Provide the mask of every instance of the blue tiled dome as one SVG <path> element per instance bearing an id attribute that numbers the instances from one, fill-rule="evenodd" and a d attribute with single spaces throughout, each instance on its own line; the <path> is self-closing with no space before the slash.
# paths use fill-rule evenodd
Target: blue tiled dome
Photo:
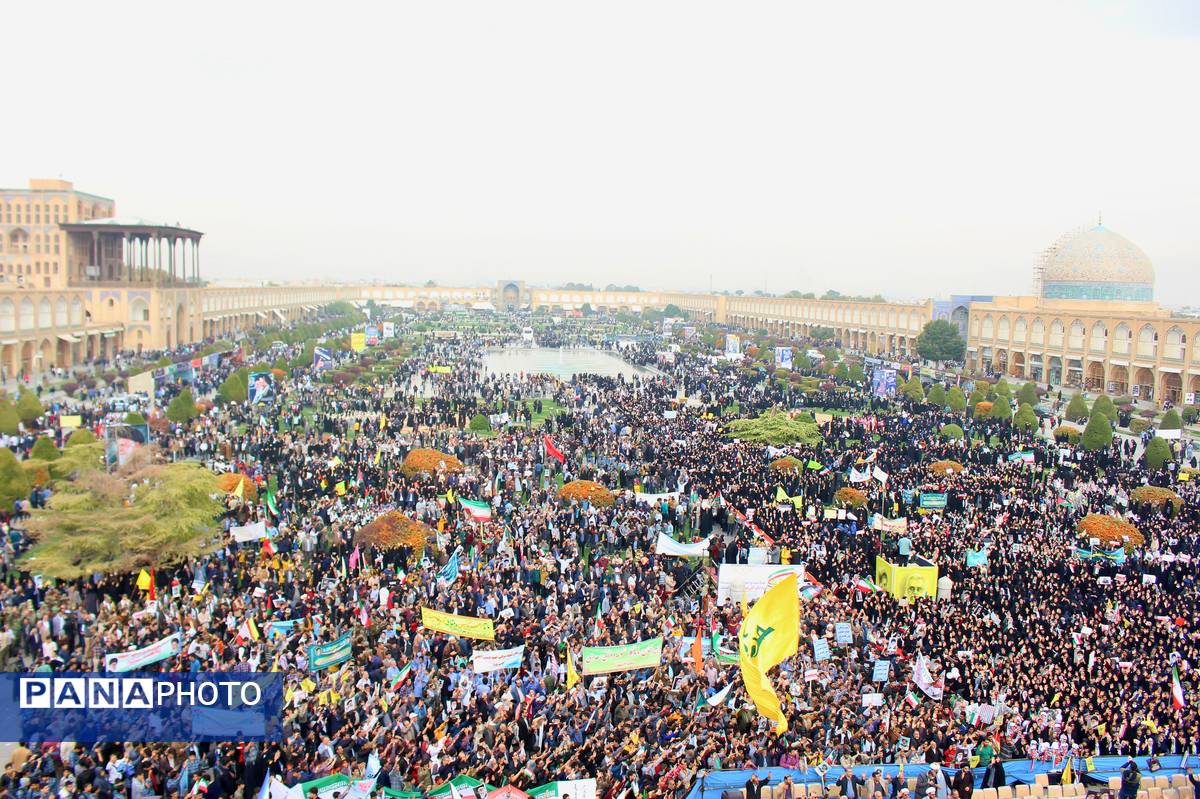
<path id="1" fill-rule="evenodd" d="M 1047 261 L 1043 275 L 1043 297 L 1057 299 L 1132 300 L 1147 301 L 1153 298 L 1154 271 L 1150 260 L 1141 249 L 1125 238 L 1099 225 L 1072 237 L 1060 245 Z"/>

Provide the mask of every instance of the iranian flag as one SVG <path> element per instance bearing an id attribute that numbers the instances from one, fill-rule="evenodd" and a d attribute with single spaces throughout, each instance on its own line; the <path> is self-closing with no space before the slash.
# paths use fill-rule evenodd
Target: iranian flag
<path id="1" fill-rule="evenodd" d="M 489 520 L 491 517 L 491 507 L 485 502 L 481 501 L 464 499 L 460 497 L 458 502 L 473 520 L 478 521 Z"/>
<path id="2" fill-rule="evenodd" d="M 1171 689 L 1173 707 L 1178 710 L 1182 709 L 1186 706 L 1186 702 L 1182 686 L 1179 678 L 1178 667 L 1173 667 Z"/>
<path id="3" fill-rule="evenodd" d="M 875 593 L 883 590 L 869 577 L 861 577 L 856 579 L 854 585 L 854 590 L 865 593 Z"/>
<path id="4" fill-rule="evenodd" d="M 412 668 L 412 663 L 410 662 L 402 669 L 400 671 L 389 687 L 389 691 L 395 691 L 405 680 L 411 672 Z"/>
<path id="5" fill-rule="evenodd" d="M 565 456 L 554 444 L 549 434 L 543 434 L 543 442 L 547 456 L 556 459 L 561 463 L 565 463 Z"/>
<path id="6" fill-rule="evenodd" d="M 920 703 L 920 699 L 918 695 L 910 689 L 906 694 L 905 701 L 910 707 L 916 708 Z"/>

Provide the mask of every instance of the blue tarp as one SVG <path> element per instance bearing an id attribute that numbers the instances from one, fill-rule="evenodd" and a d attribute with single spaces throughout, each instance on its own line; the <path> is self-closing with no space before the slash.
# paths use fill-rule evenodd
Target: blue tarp
<path id="1" fill-rule="evenodd" d="M 778 785 L 787 774 L 797 783 L 821 782 L 820 777 L 811 769 L 802 771 L 778 767 L 753 770 L 727 770 L 710 772 L 696 781 L 686 799 L 720 799 L 722 790 L 742 789 L 752 774 L 757 773 L 768 785 Z M 1032 761 L 1024 759 L 1003 761 L 1007 784 L 1034 782 L 1036 775 L 1060 771 L 1063 765 L 1054 766 L 1051 761 Z M 1073 765 L 1080 775 L 1106 782 L 1111 777 L 1120 775 L 1120 769 L 1130 758 L 1122 756 L 1094 757 L 1095 770 L 1084 774 L 1082 770 L 1083 760 L 1075 757 Z M 1182 755 L 1160 755 L 1161 769 L 1151 776 L 1147 769 L 1147 757 L 1134 758 L 1142 769 L 1143 777 L 1185 773 L 1181 769 Z M 876 769 L 880 769 L 885 778 L 895 777 L 900 767 L 892 763 L 853 766 L 855 774 L 865 779 L 869 778 Z M 904 768 L 906 778 L 919 776 L 930 770 L 927 764 L 907 764 Z M 831 766 L 826 775 L 826 783 L 831 786 L 845 772 L 841 766 Z M 980 788 L 986 768 L 975 768 L 975 786 Z"/>

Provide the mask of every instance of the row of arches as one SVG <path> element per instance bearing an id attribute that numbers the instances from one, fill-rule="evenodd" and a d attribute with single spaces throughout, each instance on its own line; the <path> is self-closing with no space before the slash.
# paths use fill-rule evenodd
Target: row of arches
<path id="1" fill-rule="evenodd" d="M 85 315 L 84 303 L 79 296 L 59 296 L 53 299 L 45 296 L 36 301 L 30 297 L 22 297 L 18 302 L 8 297 L 0 299 L 0 333 L 9 333 L 39 329 L 78 327 L 84 325 Z"/>
<path id="2" fill-rule="evenodd" d="M 769 319 L 765 320 L 734 314 L 727 319 L 731 325 L 748 329 L 763 329 L 770 335 L 794 339 L 809 338 L 817 327 L 833 330 L 833 342 L 838 346 L 873 355 L 883 355 L 895 357 L 904 357 L 916 354 L 916 336 L 897 332 L 885 332 Z"/>
<path id="3" fill-rule="evenodd" d="M 876 327 L 902 334 L 907 332 L 918 333 L 928 319 L 924 309 L 900 307 L 881 303 L 845 303 L 762 298 L 730 298 L 728 302 L 728 312 L 730 316 L 756 319 L 763 323 L 769 320 L 788 321 L 798 321 L 810 324 L 824 324 L 832 327 L 838 324 Z"/>
<path id="4" fill-rule="evenodd" d="M 1200 361 L 1200 347 L 1195 340 L 1189 341 L 1189 334 L 1181 325 L 1173 324 L 1162 331 L 1161 326 L 1145 323 L 1135 328 L 1123 320 L 1110 329 L 1104 320 L 1095 320 L 1089 325 L 1079 318 L 1068 321 L 1053 317 L 1048 323 L 1039 316 L 1029 321 L 1020 316 L 1011 321 L 1006 314 L 995 318 L 989 314 L 974 320 L 971 329 L 972 336 L 982 344 L 1026 344 L 1073 351 L 1133 356 L 1152 359 L 1163 358 L 1181 361 L 1188 358 L 1190 344 L 1192 361 Z"/>
<path id="5" fill-rule="evenodd" d="M 6 380 L 27 374 L 31 379 L 36 375 L 53 367 L 67 368 L 101 359 L 109 360 L 124 348 L 124 333 L 104 334 L 96 332 L 73 337 L 74 342 L 61 336 L 45 336 L 28 340 L 0 344 L 0 371 Z"/>
<path id="6" fill-rule="evenodd" d="M 1135 364 L 1126 365 L 1095 358 L 1032 354 L 1010 349 L 985 347 L 980 354 L 968 354 L 968 368 L 1022 380 L 1029 380 L 1049 385 L 1067 385 L 1117 396 L 1127 396 L 1142 400 L 1183 404 L 1188 394 L 1200 395 L 1200 375 L 1183 373 L 1176 369 Z"/>

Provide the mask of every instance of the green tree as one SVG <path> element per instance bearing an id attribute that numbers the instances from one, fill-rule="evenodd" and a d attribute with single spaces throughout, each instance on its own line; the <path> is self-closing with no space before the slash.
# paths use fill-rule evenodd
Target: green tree
<path id="1" fill-rule="evenodd" d="M 955 386 L 950 389 L 947 396 L 947 404 L 951 411 L 958 413 L 964 412 L 967 406 L 967 401 L 962 391 L 959 387 Z"/>
<path id="2" fill-rule="evenodd" d="M 849 368 L 846 363 L 841 363 L 834 369 L 834 378 L 840 381 L 849 381 Z"/>
<path id="3" fill-rule="evenodd" d="M 172 399 L 167 408 L 165 416 L 171 421 L 177 424 L 184 424 L 197 416 L 196 404 L 190 388 L 184 388 L 177 396 Z"/>
<path id="4" fill-rule="evenodd" d="M 474 432 L 481 433 L 491 432 L 492 428 L 489 418 L 483 414 L 477 414 L 469 421 L 469 429 Z"/>
<path id="5" fill-rule="evenodd" d="M 1082 393 L 1076 393 L 1071 399 L 1065 412 L 1065 417 L 1072 421 L 1081 422 L 1087 419 L 1089 415 L 1089 410 Z"/>
<path id="6" fill-rule="evenodd" d="M 19 396 L 16 406 L 17 413 L 21 421 L 27 424 L 33 421 L 39 417 L 45 412 L 41 402 L 33 391 L 22 390 Z"/>
<path id="7" fill-rule="evenodd" d="M 1020 403 L 1032 406 L 1036 406 L 1038 401 L 1038 397 L 1036 384 L 1031 381 L 1025 383 L 1020 390 L 1018 397 Z"/>
<path id="8" fill-rule="evenodd" d="M 17 500 L 28 498 L 31 486 L 28 475 L 10 448 L 0 446 L 0 508 L 7 511 L 12 511 Z"/>
<path id="9" fill-rule="evenodd" d="M 145 417 L 141 413 L 135 412 L 128 412 L 124 418 L 124 423 L 128 425 L 143 425 L 147 424 Z"/>
<path id="10" fill-rule="evenodd" d="M 962 359 L 965 352 L 966 344 L 955 325 L 948 321 L 939 319 L 928 322 L 924 327 L 917 340 L 917 352 L 924 359 L 934 361 L 958 361 Z"/>
<path id="11" fill-rule="evenodd" d="M 212 551 L 220 546 L 219 528 L 215 520 L 222 510 L 216 476 L 196 463 L 183 462 L 145 467 L 126 475 L 105 475 L 96 471 L 81 476 L 76 480 L 62 483 L 44 511 L 36 511 L 29 526 L 37 543 L 21 561 L 21 567 L 56 579 L 73 579 L 93 573 L 131 572 L 144 567 L 169 565 Z"/>
<path id="12" fill-rule="evenodd" d="M 1102 413 L 1093 412 L 1082 435 L 1082 444 L 1087 450 L 1095 452 L 1108 449 L 1111 445 L 1113 436 L 1109 418 Z"/>
<path id="13" fill-rule="evenodd" d="M 1007 396 L 1002 395 L 997 397 L 992 406 L 989 413 L 989 418 L 1003 421 L 1008 421 L 1012 419 L 1013 415 L 1010 402 Z"/>
<path id="14" fill-rule="evenodd" d="M 16 435 L 19 431 L 19 427 L 20 419 L 16 409 L 12 402 L 5 397 L 0 400 L 0 432 L 9 435 Z"/>
<path id="15" fill-rule="evenodd" d="M 1164 430 L 1176 430 L 1182 428 L 1182 422 L 1179 412 L 1174 408 L 1170 408 L 1164 415 L 1159 427 Z"/>
<path id="16" fill-rule="evenodd" d="M 57 460 L 61 457 L 61 453 L 50 437 L 46 436 L 40 436 L 35 443 L 30 452 L 30 458 L 35 459 L 49 461 Z"/>
<path id="17" fill-rule="evenodd" d="M 918 377 L 914 375 L 907 380 L 901 389 L 901 393 L 909 399 L 915 402 L 922 402 L 925 398 L 925 394 L 923 385 Z"/>
<path id="18" fill-rule="evenodd" d="M 1101 395 L 1094 401 L 1089 415 L 1094 416 L 1098 413 L 1103 414 L 1110 422 L 1116 420 L 1117 416 L 1117 412 L 1115 406 L 1110 398 L 1106 395 Z"/>
<path id="19" fill-rule="evenodd" d="M 962 427 L 956 424 L 951 423 L 942 426 L 940 430 L 940 435 L 944 438 L 951 440 L 962 439 L 965 435 Z"/>
<path id="20" fill-rule="evenodd" d="M 810 329 L 809 337 L 818 342 L 830 341 L 834 336 L 834 332 L 831 328 L 824 326 L 816 326 Z"/>
<path id="21" fill-rule="evenodd" d="M 946 406 L 947 400 L 946 391 L 941 383 L 935 383 L 930 389 L 927 396 L 928 402 L 937 407 L 942 408 Z"/>
<path id="22" fill-rule="evenodd" d="M 221 384 L 218 389 L 218 396 L 224 403 L 238 403 L 246 401 L 248 394 L 248 370 L 242 368 L 230 374 Z"/>
<path id="23" fill-rule="evenodd" d="M 1154 471 L 1163 468 L 1164 465 L 1173 460 L 1173 456 L 1169 446 L 1166 440 L 1156 436 L 1147 444 L 1143 457 L 1145 464 L 1150 470 Z"/>
<path id="24" fill-rule="evenodd" d="M 1022 402 L 1013 420 L 1014 427 L 1025 432 L 1030 432 L 1034 430 L 1038 427 L 1039 423 L 1038 417 L 1029 403 Z"/>
<path id="25" fill-rule="evenodd" d="M 862 383 L 866 381 L 866 375 L 864 370 L 860 364 L 854 364 L 849 367 L 848 377 L 850 381 L 856 383 Z"/>
<path id="26" fill-rule="evenodd" d="M 677 304 L 669 303 L 664 307 L 663 312 L 666 317 L 681 317 L 685 316 L 684 312 Z"/>
<path id="27" fill-rule="evenodd" d="M 64 447 L 69 448 L 96 443 L 98 439 L 90 430 L 84 428 L 80 428 L 71 433 Z"/>

